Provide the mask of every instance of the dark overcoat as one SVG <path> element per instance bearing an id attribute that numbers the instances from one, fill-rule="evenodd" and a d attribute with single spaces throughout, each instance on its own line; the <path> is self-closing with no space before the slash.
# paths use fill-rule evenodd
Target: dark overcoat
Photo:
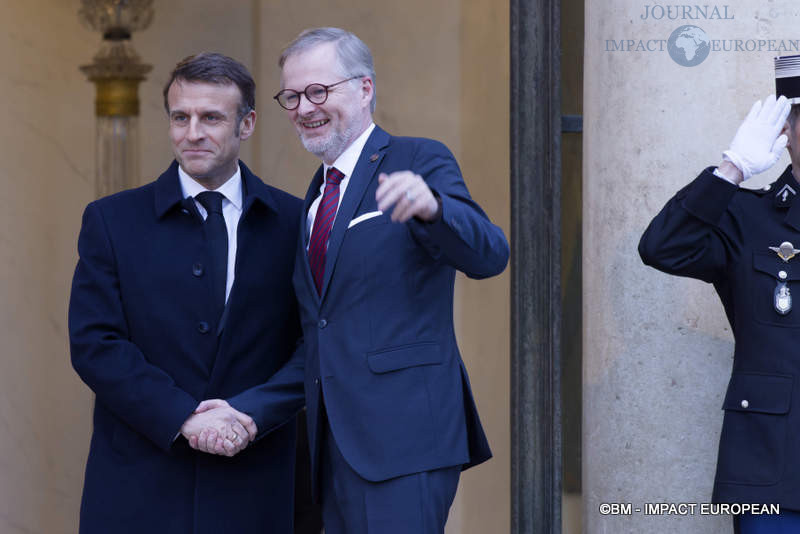
<path id="1" fill-rule="evenodd" d="M 243 210 L 238 228 L 235 276 L 224 321 L 215 312 L 204 223 L 191 199 L 183 200 L 175 161 L 155 182 L 92 202 L 86 209 L 78 242 L 79 259 L 73 280 L 69 317 L 72 365 L 95 394 L 94 424 L 82 498 L 80 533 L 89 534 L 160 532 L 204 534 L 227 532 L 291 533 L 295 429 L 291 412 L 271 426 L 256 418 L 261 438 L 233 458 L 195 452 L 179 433 L 182 424 L 202 399 L 230 397 L 269 379 L 291 357 L 299 338 L 297 306 L 291 281 L 300 217 L 301 200 L 263 183 L 242 164 Z"/>

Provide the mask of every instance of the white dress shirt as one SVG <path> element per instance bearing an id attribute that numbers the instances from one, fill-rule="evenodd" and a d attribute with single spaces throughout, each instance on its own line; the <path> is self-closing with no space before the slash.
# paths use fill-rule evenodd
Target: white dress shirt
<path id="1" fill-rule="evenodd" d="M 243 208 L 243 192 L 240 168 L 237 164 L 237 171 L 221 186 L 214 191 L 223 194 L 222 209 L 228 236 L 228 254 L 225 298 L 227 302 L 234 280 L 235 263 L 237 248 L 237 229 Z M 184 198 L 194 197 L 195 205 L 205 221 L 207 213 L 203 205 L 195 198 L 198 194 L 209 190 L 197 182 L 179 167 L 178 173 L 182 192 Z"/>
<path id="2" fill-rule="evenodd" d="M 339 196 L 337 208 L 337 214 L 351 176 L 357 163 L 366 142 L 376 125 L 371 122 L 367 129 L 348 147 L 344 151 L 334 162 L 332 166 L 341 172 L 344 176 L 339 186 Z M 308 230 L 306 243 L 308 247 L 315 217 L 324 192 L 327 172 L 330 166 L 323 164 L 323 178 L 318 197 L 314 200 L 309 209 L 307 216 L 307 228 Z"/>
<path id="3" fill-rule="evenodd" d="M 739 185 L 732 180 L 722 174 L 717 167 L 715 167 L 712 173 L 714 175 L 734 185 Z"/>

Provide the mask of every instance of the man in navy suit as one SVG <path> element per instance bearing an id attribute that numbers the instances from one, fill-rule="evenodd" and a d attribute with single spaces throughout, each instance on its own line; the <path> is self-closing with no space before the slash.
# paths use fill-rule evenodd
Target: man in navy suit
<path id="1" fill-rule="evenodd" d="M 233 407 L 225 401 L 269 379 L 293 355 L 300 333 L 296 302 L 291 283 L 301 204 L 299 200 L 262 182 L 238 158 L 240 144 L 251 135 L 255 126 L 255 84 L 244 66 L 220 54 L 199 54 L 179 62 L 164 90 L 170 138 L 176 161 L 153 183 L 90 203 L 85 211 L 78 246 L 80 258 L 74 276 L 69 314 L 72 365 L 96 395 L 94 423 L 81 507 L 80 533 L 88 534 L 160 532 L 188 533 L 253 532 L 284 534 L 292 531 L 293 485 L 296 401 L 274 424 L 244 414 L 257 411 L 243 401 Z"/>
<path id="2" fill-rule="evenodd" d="M 323 161 L 306 194 L 294 276 L 304 336 L 305 375 L 293 364 L 261 389 L 284 392 L 292 380 L 304 380 L 314 481 L 321 500 L 325 533 L 442 533 L 462 469 L 485 461 L 491 454 L 476 411 L 464 365 L 457 349 L 453 323 L 453 294 L 456 269 L 474 278 L 492 277 L 505 269 L 509 252 L 505 236 L 470 197 L 454 157 L 442 143 L 427 139 L 394 137 L 374 125 L 375 77 L 371 52 L 358 37 L 335 27 L 305 31 L 281 54 L 281 91 L 274 97 L 286 111 L 305 148 Z M 268 402 L 254 417 L 277 417 L 280 413 Z"/>

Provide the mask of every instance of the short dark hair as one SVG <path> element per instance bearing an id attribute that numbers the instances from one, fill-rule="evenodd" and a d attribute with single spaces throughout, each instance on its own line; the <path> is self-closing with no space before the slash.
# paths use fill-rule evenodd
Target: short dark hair
<path id="1" fill-rule="evenodd" d="M 202 82 L 223 85 L 234 84 L 240 89 L 241 99 L 237 115 L 237 125 L 246 114 L 255 109 L 255 82 L 246 67 L 234 59 L 219 53 L 202 52 L 198 54 L 186 57 L 177 64 L 164 88 L 163 93 L 165 110 L 169 113 L 168 92 L 171 86 L 175 81 Z"/>

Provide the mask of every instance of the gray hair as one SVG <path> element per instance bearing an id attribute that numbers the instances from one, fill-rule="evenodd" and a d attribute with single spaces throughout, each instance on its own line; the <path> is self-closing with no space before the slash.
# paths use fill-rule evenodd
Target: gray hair
<path id="1" fill-rule="evenodd" d="M 294 54 L 306 51 L 318 45 L 328 43 L 335 43 L 338 58 L 340 65 L 344 71 L 343 75 L 349 77 L 370 77 L 373 83 L 373 94 L 370 106 L 371 112 L 375 112 L 376 102 L 375 73 L 372 54 L 366 44 L 354 34 L 343 29 L 332 27 L 324 27 L 305 30 L 283 49 L 277 65 L 282 68 L 289 57 Z"/>

